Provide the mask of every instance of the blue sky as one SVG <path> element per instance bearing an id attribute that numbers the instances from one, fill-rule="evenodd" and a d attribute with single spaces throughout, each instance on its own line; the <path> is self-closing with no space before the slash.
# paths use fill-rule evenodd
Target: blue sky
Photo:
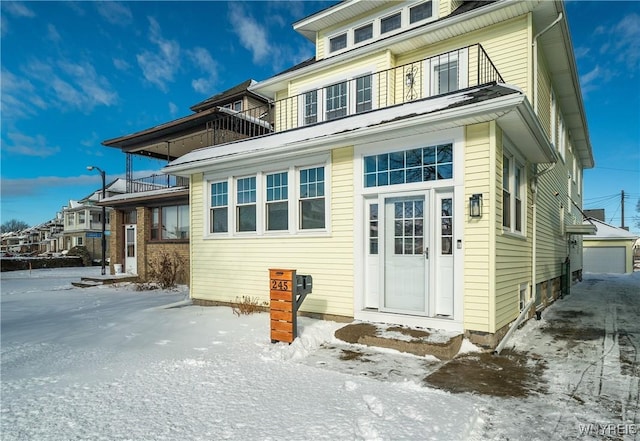
<path id="1" fill-rule="evenodd" d="M 191 114 L 189 106 L 250 78 L 262 80 L 313 55 L 313 45 L 292 29 L 292 23 L 334 2 L 297 1 L 261 2 L 1 2 L 1 202 L 0 221 L 18 219 L 33 225 L 51 219 L 71 199 L 80 199 L 101 187 L 99 173 L 86 171 L 86 166 L 95 165 L 106 171 L 108 181 L 125 175 L 125 156 L 119 150 L 102 146 L 100 142 Z M 584 208 L 606 208 L 606 221 L 619 226 L 621 213 L 620 192 L 625 190 L 625 223 L 630 226 L 640 194 L 640 2 L 592 1 L 573 1 L 566 4 L 597 168 L 584 172 Z M 135 172 L 158 170 L 163 165 L 133 162 Z"/>

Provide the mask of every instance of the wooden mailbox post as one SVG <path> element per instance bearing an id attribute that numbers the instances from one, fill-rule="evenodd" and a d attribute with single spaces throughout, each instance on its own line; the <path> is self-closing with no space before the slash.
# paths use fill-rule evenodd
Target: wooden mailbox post
<path id="1" fill-rule="evenodd" d="M 297 312 L 299 307 L 307 294 L 311 292 L 312 282 L 311 276 L 305 275 L 296 275 L 296 270 L 284 269 L 270 269 L 270 337 L 272 343 L 279 342 L 283 342 L 292 343 L 297 336 Z"/>

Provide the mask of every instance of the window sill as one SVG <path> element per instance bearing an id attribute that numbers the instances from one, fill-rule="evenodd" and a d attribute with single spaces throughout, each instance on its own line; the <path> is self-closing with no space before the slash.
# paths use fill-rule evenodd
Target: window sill
<path id="1" fill-rule="evenodd" d="M 517 232 L 509 230 L 508 230 L 503 227 L 502 235 L 510 238 L 517 239 L 522 241 L 526 241 L 527 239 L 526 235 L 522 232 Z"/>

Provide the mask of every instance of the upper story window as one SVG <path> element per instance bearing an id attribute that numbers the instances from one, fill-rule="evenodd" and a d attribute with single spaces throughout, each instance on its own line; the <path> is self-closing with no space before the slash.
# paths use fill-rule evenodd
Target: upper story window
<path id="1" fill-rule="evenodd" d="M 434 20 L 438 18 L 434 11 L 438 11 L 438 4 L 440 0 L 414 0 L 412 4 L 408 2 L 390 2 L 391 8 L 385 11 L 380 15 L 374 15 L 364 16 L 350 26 L 335 30 L 335 34 L 325 36 L 324 44 L 327 53 L 333 55 L 354 47 L 361 46 L 363 42 L 383 38 L 414 27 L 422 25 L 426 22 Z"/>
<path id="2" fill-rule="evenodd" d="M 339 35 L 330 39 L 330 52 L 334 52 L 343 49 L 347 47 L 347 34 L 345 33 L 340 35 Z"/>
<path id="3" fill-rule="evenodd" d="M 381 19 L 380 22 L 380 33 L 382 34 L 387 33 L 400 28 L 402 24 L 402 15 L 400 11 L 392 15 Z"/>
<path id="4" fill-rule="evenodd" d="M 347 82 L 341 82 L 325 88 L 326 99 L 325 102 L 325 113 L 326 120 L 332 120 L 347 115 Z"/>
<path id="5" fill-rule="evenodd" d="M 468 68 L 468 52 L 466 48 L 461 50 L 449 52 L 445 54 L 430 58 L 426 62 L 426 68 L 427 82 L 429 89 L 429 95 L 432 96 L 453 92 L 467 87 L 468 81 L 466 72 Z"/>
<path id="6" fill-rule="evenodd" d="M 318 122 L 318 90 L 314 90 L 304 94 L 304 124 L 310 124 Z"/>
<path id="7" fill-rule="evenodd" d="M 354 45 L 370 39 L 373 38 L 373 23 L 368 23 L 370 24 L 365 25 L 354 30 Z"/>
<path id="8" fill-rule="evenodd" d="M 223 108 L 229 109 L 240 112 L 241 110 L 242 112 L 242 100 L 238 100 L 232 103 L 229 103 L 223 106 Z"/>
<path id="9" fill-rule="evenodd" d="M 412 24 L 426 19 L 432 16 L 432 1 L 428 1 L 414 6 L 409 9 L 409 22 Z"/>
<path id="10" fill-rule="evenodd" d="M 364 156 L 364 183 L 365 187 L 385 186 L 436 180 L 449 179 L 453 178 L 453 144 L 440 145 L 389 153 L 368 156 Z"/>
<path id="11" fill-rule="evenodd" d="M 355 85 L 356 89 L 356 113 L 367 111 L 372 109 L 372 75 L 366 75 L 356 79 Z"/>
<path id="12" fill-rule="evenodd" d="M 78 224 L 80 225 L 84 225 L 86 221 L 86 215 L 84 211 L 78 213 Z"/>

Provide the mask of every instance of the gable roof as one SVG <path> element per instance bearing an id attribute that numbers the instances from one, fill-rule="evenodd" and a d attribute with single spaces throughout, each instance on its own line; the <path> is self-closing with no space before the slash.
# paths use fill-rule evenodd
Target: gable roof
<path id="1" fill-rule="evenodd" d="M 597 219 L 593 218 L 587 218 L 584 223 L 596 224 L 597 230 L 596 235 L 584 236 L 583 240 L 622 240 L 620 239 L 636 240 L 638 236 L 622 228 L 613 226 Z"/>
<path id="2" fill-rule="evenodd" d="M 199 112 L 209 109 L 215 106 L 221 106 L 237 99 L 245 95 L 250 94 L 261 100 L 266 101 L 265 98 L 249 90 L 252 85 L 256 84 L 256 81 L 252 79 L 248 79 L 228 89 L 202 101 L 190 107 L 190 111 Z"/>

